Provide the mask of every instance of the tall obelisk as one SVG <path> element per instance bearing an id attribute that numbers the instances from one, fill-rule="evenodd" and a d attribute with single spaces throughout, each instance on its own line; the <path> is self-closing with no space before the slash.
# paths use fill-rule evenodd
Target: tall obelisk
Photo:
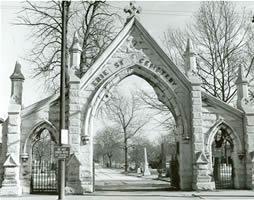
<path id="1" fill-rule="evenodd" d="M 149 167 L 147 159 L 147 154 L 146 147 L 144 147 L 144 170 L 143 175 L 146 176 L 152 175 L 151 174 L 149 170 Z"/>

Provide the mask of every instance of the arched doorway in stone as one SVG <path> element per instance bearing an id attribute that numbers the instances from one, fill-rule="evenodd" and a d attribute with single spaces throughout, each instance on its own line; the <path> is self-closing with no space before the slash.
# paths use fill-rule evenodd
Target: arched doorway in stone
<path id="1" fill-rule="evenodd" d="M 160 100 L 171 112 L 174 118 L 176 127 L 177 136 L 175 145 L 175 149 L 176 153 L 172 159 L 172 172 L 171 183 L 172 188 L 179 189 L 180 185 L 180 180 L 179 171 L 181 166 L 178 161 L 180 158 L 180 145 L 184 137 L 184 129 L 186 128 L 186 124 L 185 115 L 182 109 L 180 104 L 177 103 L 177 98 L 174 93 L 170 91 L 170 88 L 164 88 L 167 87 L 162 81 L 160 82 L 159 76 L 158 78 L 154 75 L 152 76 L 151 72 L 147 71 L 140 66 L 136 65 L 129 69 L 125 69 L 114 75 L 109 78 L 97 91 L 94 95 L 90 102 L 91 107 L 86 111 L 86 118 L 85 123 L 87 130 L 86 132 L 89 132 L 90 140 L 93 141 L 94 131 L 94 117 L 100 105 L 103 101 L 107 101 L 106 99 L 110 96 L 109 92 L 113 87 L 117 85 L 122 81 L 133 76 L 138 77 L 148 83 L 157 96 L 159 102 Z M 168 184 L 168 188 L 171 186 Z"/>
<path id="2" fill-rule="evenodd" d="M 214 137 L 214 140 L 212 144 L 212 157 L 213 173 L 216 189 L 230 189 L 234 188 L 234 177 L 235 179 L 234 170 L 234 146 L 232 138 L 230 135 L 230 133 L 227 128 L 222 126 L 217 132 Z"/>
<path id="3" fill-rule="evenodd" d="M 32 148 L 32 160 L 31 189 L 31 193 L 56 193 L 57 191 L 57 163 L 55 159 L 54 158 L 54 150 L 55 142 L 56 141 L 52 140 L 52 137 L 50 133 L 47 129 L 45 129 L 40 132 L 36 133 L 33 141 Z"/>

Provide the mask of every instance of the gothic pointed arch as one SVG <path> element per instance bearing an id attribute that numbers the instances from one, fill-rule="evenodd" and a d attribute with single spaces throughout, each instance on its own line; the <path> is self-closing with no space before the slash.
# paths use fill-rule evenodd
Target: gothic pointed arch
<path id="1" fill-rule="evenodd" d="M 234 146 L 234 150 L 239 154 L 242 154 L 244 151 L 242 143 L 239 136 L 235 130 L 224 120 L 223 119 L 219 119 L 212 127 L 209 132 L 209 134 L 205 142 L 206 148 L 206 153 L 211 152 L 212 144 L 214 140 L 214 138 L 218 131 L 222 129 L 226 130 L 229 136 L 232 140 Z"/>
<path id="2" fill-rule="evenodd" d="M 25 154 L 27 154 L 29 149 L 28 147 L 33 141 L 34 137 L 36 137 L 36 133 L 37 134 L 41 132 L 46 129 L 47 130 L 49 131 L 52 141 L 55 141 L 53 142 L 58 143 L 58 132 L 55 126 L 49 121 L 44 119 L 36 123 L 30 131 L 26 138 L 23 149 L 22 153 Z"/>

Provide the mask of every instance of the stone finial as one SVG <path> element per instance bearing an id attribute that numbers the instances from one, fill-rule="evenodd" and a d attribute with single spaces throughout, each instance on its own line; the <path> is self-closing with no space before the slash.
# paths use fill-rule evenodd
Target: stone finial
<path id="1" fill-rule="evenodd" d="M 243 65 L 239 65 L 238 72 L 238 77 L 236 81 L 236 84 L 247 83 L 248 83 L 248 81 L 246 77 L 245 76 L 244 69 Z"/>
<path id="2" fill-rule="evenodd" d="M 237 89 L 237 108 L 239 109 L 243 109 L 243 104 L 246 104 L 241 100 L 248 98 L 248 81 L 246 77 L 245 76 L 244 69 L 242 65 L 240 65 L 238 69 L 238 77 L 236 81 Z"/>
<path id="3" fill-rule="evenodd" d="M 70 48 L 70 52 L 75 52 L 80 51 L 81 53 L 82 49 L 81 46 L 80 48 L 78 33 L 76 30 L 73 37 L 73 41 L 72 44 Z"/>
<path id="4" fill-rule="evenodd" d="M 126 20 L 125 25 L 134 17 L 138 14 L 142 13 L 141 12 L 141 8 L 142 7 L 138 6 L 139 7 L 135 6 L 134 2 L 130 2 L 128 7 L 126 7 L 124 8 L 124 12 L 129 14 L 129 15 Z"/>
<path id="5" fill-rule="evenodd" d="M 188 39 L 187 42 L 186 49 L 184 53 L 185 65 L 185 70 L 187 76 L 188 74 L 196 71 L 196 53 L 194 52 L 192 43 L 190 39 Z"/>
<path id="6" fill-rule="evenodd" d="M 15 65 L 14 71 L 12 75 L 10 77 L 11 80 L 24 80 L 25 79 L 24 76 L 21 71 L 21 66 L 19 62 L 17 61 Z"/>

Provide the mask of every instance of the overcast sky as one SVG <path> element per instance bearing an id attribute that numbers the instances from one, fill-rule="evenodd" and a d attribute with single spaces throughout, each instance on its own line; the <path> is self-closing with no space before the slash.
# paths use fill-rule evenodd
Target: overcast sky
<path id="1" fill-rule="evenodd" d="M 18 13 L 21 9 L 21 1 L 1 1 L 1 5 L 0 9 L 1 15 L 1 35 L 0 70 L 0 117 L 7 117 L 8 104 L 11 90 L 9 77 L 13 71 L 17 59 L 22 64 L 22 70 L 26 78 L 24 83 L 23 102 L 25 106 L 29 105 L 41 99 L 46 97 L 41 88 L 41 82 L 32 79 L 28 76 L 30 68 L 29 63 L 25 62 L 22 58 L 26 57 L 32 46 L 31 41 L 28 39 L 29 29 L 26 27 L 15 26 L 10 23 L 14 23 Z M 168 27 L 177 28 L 185 27 L 185 24 L 191 22 L 193 14 L 198 10 L 200 2 L 198 1 L 190 1 L 186 2 L 180 1 L 145 1 L 136 1 L 138 5 L 142 7 L 142 12 L 140 16 L 140 20 L 143 25 L 154 38 L 154 39 L 160 43 L 163 33 Z M 239 8 L 245 6 L 247 10 L 254 10 L 254 2 L 236 2 Z M 110 3 L 118 10 L 122 9 L 129 4 L 126 2 L 119 2 L 115 1 Z"/>

